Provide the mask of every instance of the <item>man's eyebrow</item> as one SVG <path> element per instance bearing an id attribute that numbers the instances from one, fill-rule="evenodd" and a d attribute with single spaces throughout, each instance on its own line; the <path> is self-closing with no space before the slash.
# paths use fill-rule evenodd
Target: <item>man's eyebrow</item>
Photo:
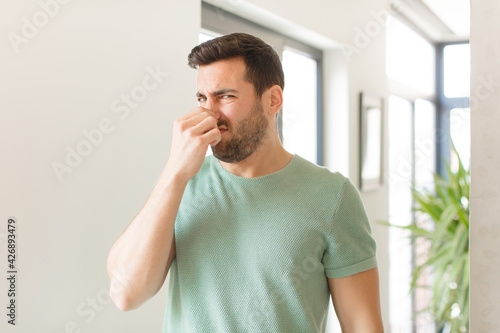
<path id="1" fill-rule="evenodd" d="M 216 96 L 223 95 L 229 93 L 235 93 L 239 92 L 235 89 L 227 88 L 229 89 L 222 89 L 214 91 L 211 93 L 209 94 L 212 96 Z M 202 93 L 198 92 L 196 94 L 197 97 L 204 97 L 206 96 Z"/>
<path id="2" fill-rule="evenodd" d="M 211 93 L 214 96 L 223 95 L 229 93 L 235 93 L 239 92 L 235 89 L 227 88 L 229 89 L 223 89 L 217 90 Z"/>

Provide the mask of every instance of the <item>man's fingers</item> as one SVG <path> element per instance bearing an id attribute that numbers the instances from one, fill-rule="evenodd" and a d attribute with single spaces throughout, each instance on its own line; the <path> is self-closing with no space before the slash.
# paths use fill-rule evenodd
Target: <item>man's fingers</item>
<path id="1" fill-rule="evenodd" d="M 220 130 L 216 127 L 209 131 L 204 134 L 203 135 L 202 137 L 208 141 L 206 142 L 211 142 L 208 144 L 212 145 L 215 145 L 219 143 L 221 140 L 221 134 Z"/>
<path id="2" fill-rule="evenodd" d="M 212 115 L 215 113 L 209 109 L 208 109 L 201 107 L 197 107 L 193 109 L 179 118 L 177 119 L 180 121 L 188 120 L 189 119 L 199 114 L 208 113 L 206 114 Z"/>
<path id="3" fill-rule="evenodd" d="M 193 129 L 200 134 L 205 132 L 213 127 L 217 127 L 217 118 L 213 114 L 213 112 L 207 112 L 208 109 L 198 108 L 188 113 L 189 117 L 183 117 L 179 118 L 176 122 L 178 128 L 182 131 Z M 200 131 L 195 129 L 200 127 L 205 130 Z"/>
<path id="4" fill-rule="evenodd" d="M 181 126 L 181 130 L 185 130 L 196 126 L 201 122 L 209 118 L 212 118 L 209 114 L 205 113 L 197 113 L 199 114 L 195 114 L 189 118 L 182 120 L 179 122 Z"/>
<path id="5" fill-rule="evenodd" d="M 200 121 L 194 126 L 192 128 L 192 133 L 197 135 L 201 135 L 215 128 L 217 128 L 217 120 L 213 117 L 209 116 Z"/>
<path id="6" fill-rule="evenodd" d="M 188 112 L 182 116 L 177 119 L 180 121 L 186 120 L 188 119 L 199 113 L 201 113 L 203 108 L 199 107 L 197 107 Z"/>

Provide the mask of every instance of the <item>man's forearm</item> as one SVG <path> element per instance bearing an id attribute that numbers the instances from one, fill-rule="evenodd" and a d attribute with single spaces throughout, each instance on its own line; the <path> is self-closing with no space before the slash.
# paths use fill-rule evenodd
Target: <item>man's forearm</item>
<path id="1" fill-rule="evenodd" d="M 165 168 L 146 203 L 138 214 L 115 243 L 109 253 L 107 267 L 111 282 L 110 294 L 117 307 L 124 311 L 136 308 L 155 294 L 162 286 L 167 274 L 172 260 L 175 254 L 174 237 L 173 233 L 176 216 L 187 181 L 171 175 Z"/>
<path id="2" fill-rule="evenodd" d="M 348 333 L 383 333 L 384 331 L 381 314 L 379 284 L 378 268 L 374 268 L 369 270 L 349 276 L 341 278 L 328 278 L 333 304 L 343 332 Z"/>

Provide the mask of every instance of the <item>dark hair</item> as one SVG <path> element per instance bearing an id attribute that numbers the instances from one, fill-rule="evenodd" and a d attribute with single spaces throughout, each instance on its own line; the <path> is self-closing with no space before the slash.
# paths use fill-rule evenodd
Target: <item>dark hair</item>
<path id="1" fill-rule="evenodd" d="M 232 33 L 205 42 L 193 48 L 188 57 L 188 65 L 196 70 L 199 66 L 208 65 L 217 61 L 240 57 L 242 57 L 246 66 L 245 80 L 246 80 L 254 85 L 256 95 L 260 97 L 266 89 L 276 84 L 284 90 L 284 75 L 280 59 L 275 50 L 261 39 L 251 35 L 243 33 Z"/>

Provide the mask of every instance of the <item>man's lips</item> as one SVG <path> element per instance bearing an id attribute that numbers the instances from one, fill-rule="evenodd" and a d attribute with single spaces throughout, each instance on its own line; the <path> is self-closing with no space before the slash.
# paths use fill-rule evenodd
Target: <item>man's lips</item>
<path id="1" fill-rule="evenodd" d="M 223 127 L 220 127 L 218 128 L 221 133 L 221 134 L 227 131 L 227 128 Z"/>

